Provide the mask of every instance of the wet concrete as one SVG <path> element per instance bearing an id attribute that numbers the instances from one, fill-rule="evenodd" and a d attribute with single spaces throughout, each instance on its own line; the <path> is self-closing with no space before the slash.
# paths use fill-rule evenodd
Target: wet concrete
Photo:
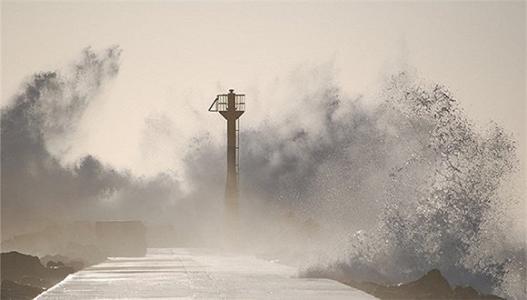
<path id="1" fill-rule="evenodd" d="M 329 279 L 298 278 L 296 268 L 256 258 L 252 256 L 221 254 L 211 250 L 176 248 L 174 249 L 149 249 L 145 257 L 121 257 L 110 258 L 105 262 L 87 268 L 69 276 L 64 280 L 35 299 L 114 299 L 118 298 L 135 299 L 155 298 L 160 299 L 323 299 L 377 299 L 361 291 Z"/>

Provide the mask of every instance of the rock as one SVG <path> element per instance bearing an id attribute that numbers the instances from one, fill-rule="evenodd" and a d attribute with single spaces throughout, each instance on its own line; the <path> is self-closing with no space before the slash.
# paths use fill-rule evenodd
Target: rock
<path id="1" fill-rule="evenodd" d="M 9 252 L 1 254 L 1 269 L 0 271 L 2 279 L 6 279 L 14 281 L 18 281 L 26 277 L 31 277 L 42 278 L 47 275 L 47 268 L 42 265 L 38 257 L 24 254 L 14 251 Z"/>
<path id="2" fill-rule="evenodd" d="M 306 271 L 304 275 L 308 277 L 327 278 L 336 280 L 356 288 L 364 291 L 381 299 L 392 300 L 392 299 L 419 300 L 427 299 L 440 300 L 460 299 L 467 300 L 495 300 L 503 298 L 492 295 L 485 295 L 479 294 L 476 290 L 471 287 L 452 287 L 438 269 L 431 270 L 422 277 L 414 281 L 395 285 L 386 285 L 370 282 L 357 282 L 352 279 L 340 268 L 332 269 L 315 268 Z"/>
<path id="3" fill-rule="evenodd" d="M 40 258 L 40 261 L 44 264 L 49 268 L 65 266 L 70 267 L 76 272 L 82 269 L 86 266 L 86 264 L 83 260 L 79 259 L 71 259 L 66 256 L 60 255 L 47 255 Z M 93 264 L 100 262 L 104 260 L 101 256 L 101 260 L 96 260 Z"/>
<path id="4" fill-rule="evenodd" d="M 451 287 L 447 280 L 443 276 L 439 270 L 434 269 L 425 274 L 423 277 L 412 282 L 389 286 L 385 286 L 374 283 L 359 283 L 351 281 L 347 284 L 365 291 L 373 295 L 382 299 L 404 299 L 408 300 L 427 299 L 441 300 L 454 299 L 469 299 L 473 300 L 494 299 L 503 299 L 493 295 L 481 295 L 474 289 L 470 287 Z"/>
<path id="5" fill-rule="evenodd" d="M 9 300 L 14 299 L 21 300 L 32 299 L 44 291 L 45 289 L 32 286 L 20 284 L 10 280 L 2 280 L 1 284 L 0 299 L 5 300 Z"/>
<path id="6" fill-rule="evenodd" d="M 65 278 L 68 275 L 74 272 L 73 268 L 58 264 L 50 268 L 43 266 L 38 257 L 24 254 L 14 251 L 10 252 L 4 253 L 1 254 L 1 265 L 0 272 L 2 280 L 8 280 L 22 286 L 28 286 L 38 288 L 48 288 Z"/>

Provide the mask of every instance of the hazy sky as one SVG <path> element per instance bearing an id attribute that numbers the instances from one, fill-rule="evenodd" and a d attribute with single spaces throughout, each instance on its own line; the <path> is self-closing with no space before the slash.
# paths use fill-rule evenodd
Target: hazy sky
<path id="1" fill-rule="evenodd" d="M 151 174 L 175 165 L 186 148 L 186 142 L 197 133 L 207 131 L 220 138 L 224 125 L 221 117 L 208 114 L 206 110 L 217 93 L 222 93 L 231 88 L 247 93 L 248 111 L 243 120 L 245 126 L 251 126 L 279 112 L 290 101 L 299 101 L 291 97 L 284 100 L 273 93 L 274 86 L 300 68 L 315 68 L 320 65 L 332 68 L 343 91 L 352 94 L 374 95 L 384 76 L 402 69 L 413 69 L 424 80 L 446 84 L 460 101 L 470 116 L 483 124 L 493 119 L 514 134 L 519 141 L 521 150 L 525 149 L 526 58 L 525 2 L 376 2 L 306 3 L 251 2 L 247 3 L 217 2 L 186 3 L 182 2 L 16 2 L 2 1 L 2 106 L 6 105 L 19 88 L 23 80 L 35 72 L 61 69 L 76 59 L 83 48 L 90 46 L 97 50 L 118 44 L 123 51 L 120 74 L 86 113 L 76 136 L 69 144 L 69 159 L 73 160 L 89 152 L 103 160 L 118 167 L 129 168 L 140 174 Z M 166 130 L 171 143 L 156 145 L 148 136 L 149 125 Z"/>

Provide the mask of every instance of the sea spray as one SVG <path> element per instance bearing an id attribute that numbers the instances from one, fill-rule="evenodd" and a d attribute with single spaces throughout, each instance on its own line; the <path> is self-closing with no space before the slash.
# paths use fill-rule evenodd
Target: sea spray
<path id="1" fill-rule="evenodd" d="M 420 83 L 405 72 L 391 77 L 379 96 L 381 104 L 372 106 L 371 96 L 344 94 L 333 76 L 334 70 L 323 66 L 306 70 L 274 85 L 272 95 L 280 100 L 279 114 L 257 122 L 240 133 L 240 171 L 242 223 L 246 251 L 271 256 L 309 268 L 316 266 L 360 280 L 394 283 L 416 279 L 432 268 L 439 268 L 451 283 L 472 285 L 480 290 L 518 299 L 525 298 L 525 244 L 513 238 L 525 233 L 510 232 L 511 212 L 525 202 L 508 187 L 516 176 L 515 146 L 512 138 L 496 124 L 481 131 L 471 122 L 445 87 Z M 92 94 L 103 86 L 102 81 L 116 76 L 118 52 L 108 51 L 100 63 L 89 50 L 77 72 L 59 77 L 55 74 L 35 75 L 25 91 L 2 111 L 2 234 L 8 228 L 19 230 L 25 222 L 17 216 L 23 215 L 33 220 L 31 225 L 38 227 L 36 221 L 53 215 L 55 223 L 65 219 L 135 218 L 146 222 L 169 222 L 189 245 L 218 246 L 224 185 L 224 145 L 219 145 L 207 136 L 198 136 L 189 147 L 182 172 L 190 190 L 182 194 L 177 178 L 161 174 L 152 178 L 137 178 L 126 172 L 120 172 L 90 156 L 81 157 L 75 166 L 62 166 L 60 157 L 71 141 L 68 136 L 82 117 Z M 178 237 L 165 234 L 163 238 L 166 244 L 180 245 Z M 162 135 L 164 139 L 179 142 L 169 135 Z M 44 89 L 41 84 L 52 83 Z"/>
<path id="2" fill-rule="evenodd" d="M 401 142 L 408 145 L 407 157 L 387 174 L 392 180 L 385 188 L 384 207 L 380 215 L 378 224 L 372 229 L 351 234 L 341 254 L 331 262 L 327 261 L 315 268 L 325 268 L 352 278 L 356 281 L 369 281 L 385 283 L 394 283 L 414 280 L 432 269 L 439 269 L 452 284 L 473 286 L 483 293 L 493 293 L 513 299 L 525 298 L 525 250 L 520 243 L 511 243 L 507 239 L 507 216 L 504 212 L 505 206 L 518 205 L 504 193 L 500 193 L 500 188 L 505 181 L 516 175 L 517 161 L 514 140 L 502 129 L 494 123 L 484 132 L 477 131 L 445 87 L 435 85 L 428 88 L 411 81 L 406 74 L 402 73 L 391 78 L 385 93 L 386 101 L 380 108 L 394 135 L 401 137 Z"/>

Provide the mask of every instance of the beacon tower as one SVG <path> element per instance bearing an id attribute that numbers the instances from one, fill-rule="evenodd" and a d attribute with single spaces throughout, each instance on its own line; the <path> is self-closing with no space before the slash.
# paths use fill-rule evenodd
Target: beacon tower
<path id="1" fill-rule="evenodd" d="M 225 201 L 226 216 L 233 222 L 237 223 L 238 213 L 238 195 L 239 151 L 239 119 L 245 110 L 245 94 L 235 94 L 233 89 L 230 89 L 228 94 L 221 94 L 216 97 L 209 109 L 210 112 L 218 112 L 227 120 L 227 171 L 226 178 Z"/>

